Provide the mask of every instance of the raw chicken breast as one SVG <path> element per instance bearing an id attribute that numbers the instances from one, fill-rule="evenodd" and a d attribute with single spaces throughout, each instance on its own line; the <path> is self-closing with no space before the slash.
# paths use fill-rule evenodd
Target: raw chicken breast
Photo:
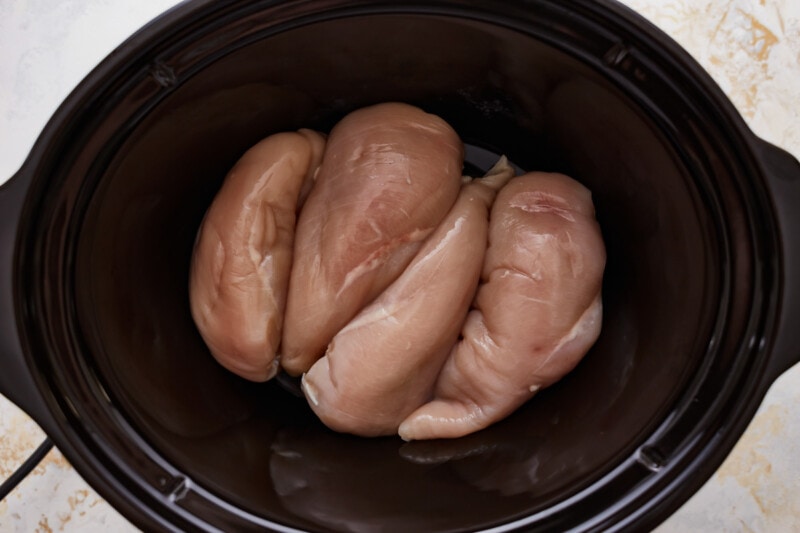
<path id="1" fill-rule="evenodd" d="M 308 190 L 321 161 L 325 145 L 325 137 L 311 130 L 301 130 L 297 133 L 281 133 L 270 136 L 247 151 L 231 170 L 206 214 L 200 229 L 193 254 L 190 278 L 190 300 L 192 316 L 205 342 L 218 362 L 240 376 L 253 381 L 266 381 L 277 372 L 276 351 L 280 342 L 292 256 L 296 214 L 301 193 Z"/>
<path id="2" fill-rule="evenodd" d="M 605 260 L 605 251 L 589 191 L 574 180 L 559 174 L 530 173 L 514 179 L 499 193 L 491 213 L 489 239 L 482 277 L 473 309 L 468 316 L 462 332 L 463 337 L 448 358 L 436 383 L 434 399 L 414 412 L 400 425 L 399 434 L 405 440 L 459 437 L 484 428 L 508 415 L 541 389 L 554 383 L 574 368 L 598 337 L 601 328 L 602 308 L 600 293 Z"/>
<path id="3" fill-rule="evenodd" d="M 464 146 L 451 127 L 440 118 L 407 104 L 389 103 L 360 109 L 343 118 L 332 130 L 318 178 L 299 217 L 281 353 L 281 365 L 291 376 L 306 372 L 323 353 L 334 335 L 358 312 L 396 279 L 418 251 L 423 241 L 443 219 L 454 203 L 460 187 Z"/>
<path id="4" fill-rule="evenodd" d="M 487 176 L 464 185 L 454 206 L 401 275 L 375 300 L 365 308 L 334 337 L 326 352 L 303 377 L 302 386 L 312 408 L 323 422 L 332 429 L 364 436 L 395 435 L 401 421 L 429 399 L 437 376 L 460 331 L 479 281 L 488 235 L 488 213 L 496 193 L 514 174 L 504 157 Z"/>

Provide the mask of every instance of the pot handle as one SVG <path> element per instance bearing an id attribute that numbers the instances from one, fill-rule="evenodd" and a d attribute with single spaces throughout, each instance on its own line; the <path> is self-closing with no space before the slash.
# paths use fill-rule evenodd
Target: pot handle
<path id="1" fill-rule="evenodd" d="M 38 389 L 25 361 L 19 335 L 15 305 L 14 268 L 17 235 L 22 213 L 24 201 L 30 184 L 30 175 L 24 166 L 12 178 L 0 187 L 0 392 L 32 417 L 41 425 L 49 418 Z"/>
<path id="2" fill-rule="evenodd" d="M 778 280 L 781 291 L 777 333 L 772 349 L 769 371 L 770 383 L 800 361 L 800 162 L 789 153 L 759 138 L 758 145 L 779 226 L 782 266 L 782 279 Z"/>

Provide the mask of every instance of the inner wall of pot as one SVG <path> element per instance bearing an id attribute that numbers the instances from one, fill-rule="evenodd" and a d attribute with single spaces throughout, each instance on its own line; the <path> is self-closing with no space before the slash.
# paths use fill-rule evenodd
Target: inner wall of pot
<path id="1" fill-rule="evenodd" d="M 245 46 L 217 61 L 183 83 L 139 124 L 108 167 L 90 203 L 76 256 L 76 304 L 89 353 L 110 394 L 136 428 L 161 453 L 196 482 L 239 507 L 266 518 L 304 529 L 438 531 L 487 526 L 540 510 L 586 486 L 632 451 L 662 418 L 702 355 L 717 302 L 709 222 L 688 174 L 648 117 L 597 73 L 572 58 L 521 33 L 476 22 L 434 17 L 384 15 L 329 21 L 291 30 Z M 362 106 L 392 100 L 410 102 L 442 116 L 470 143 L 507 156 L 524 170 L 559 171 L 573 176 L 591 189 L 609 255 L 604 284 L 604 326 L 597 344 L 573 373 L 536 397 L 508 419 L 478 434 L 451 441 L 403 443 L 399 438 L 363 439 L 331 432 L 317 421 L 304 401 L 273 383 L 251 384 L 228 373 L 213 360 L 194 327 L 189 311 L 187 285 L 192 246 L 200 220 L 229 168 L 246 149 L 268 134 L 307 126 L 326 131 L 347 112 Z"/>

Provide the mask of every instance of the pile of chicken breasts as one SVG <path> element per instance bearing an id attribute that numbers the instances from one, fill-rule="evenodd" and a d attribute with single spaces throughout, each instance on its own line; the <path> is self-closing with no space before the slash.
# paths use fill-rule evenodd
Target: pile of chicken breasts
<path id="1" fill-rule="evenodd" d="M 272 135 L 250 148 L 230 171 L 201 224 L 193 255 L 190 278 L 191 313 L 212 355 L 229 370 L 251 381 L 269 381 L 280 369 L 293 376 L 302 376 L 302 390 L 315 414 L 331 429 L 363 436 L 398 435 L 406 440 L 460 437 L 487 427 L 509 415 L 542 388 L 551 385 L 573 369 L 598 338 L 602 320 L 601 286 L 605 260 L 605 250 L 589 190 L 565 175 L 531 172 L 517 177 L 504 157 L 481 179 L 462 177 L 464 148 L 456 132 L 441 118 L 404 103 L 385 103 L 357 110 L 344 117 L 327 136 L 310 130 Z"/>

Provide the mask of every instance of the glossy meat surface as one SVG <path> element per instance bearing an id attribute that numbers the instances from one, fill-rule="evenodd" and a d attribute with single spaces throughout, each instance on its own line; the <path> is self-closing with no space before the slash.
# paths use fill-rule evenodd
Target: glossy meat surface
<path id="1" fill-rule="evenodd" d="M 281 365 L 290 375 L 300 375 L 322 356 L 335 334 L 400 275 L 455 202 L 460 187 L 463 158 L 463 145 L 455 132 L 442 119 L 407 104 L 387 103 L 360 109 L 346 116 L 331 131 L 319 175 L 299 218 L 281 352 Z"/>
<path id="2" fill-rule="evenodd" d="M 555 383 L 575 367 L 598 337 L 602 322 L 601 285 L 605 261 L 605 251 L 589 191 L 572 179 L 559 174 L 529 173 L 513 179 L 499 194 L 491 212 L 489 238 L 481 282 L 473 309 L 468 316 L 462 332 L 463 339 L 456 344 L 444 365 L 436 383 L 433 400 L 416 410 L 400 425 L 399 434 L 405 440 L 459 437 L 479 430 L 507 416 L 541 389 Z"/>
<path id="3" fill-rule="evenodd" d="M 401 421 L 430 397 L 435 380 L 461 329 L 478 284 L 488 237 L 488 213 L 496 193 L 513 175 L 513 170 L 503 159 L 487 176 L 464 185 L 454 206 L 401 275 L 371 304 L 366 307 L 334 337 L 325 355 L 315 363 L 303 378 L 303 389 L 313 410 L 327 426 L 335 430 L 364 436 L 395 435 Z"/>
<path id="4" fill-rule="evenodd" d="M 190 305 L 193 318 L 206 344 L 217 361 L 231 371 L 249 380 L 264 381 L 274 376 L 277 369 L 276 353 L 281 337 L 288 283 L 291 267 L 297 208 L 301 193 L 309 187 L 319 166 L 325 146 L 325 137 L 309 130 L 301 130 L 297 133 L 281 133 L 270 136 L 247 151 L 231 170 L 205 216 L 195 244 L 190 275 Z"/>

